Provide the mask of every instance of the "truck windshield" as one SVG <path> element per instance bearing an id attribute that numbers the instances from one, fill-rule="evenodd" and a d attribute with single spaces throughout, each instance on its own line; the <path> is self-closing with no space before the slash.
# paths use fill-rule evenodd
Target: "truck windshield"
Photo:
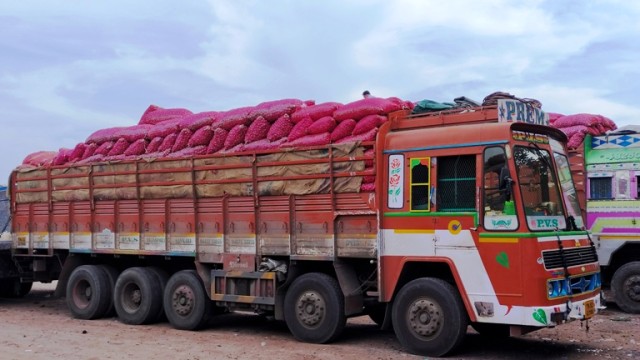
<path id="1" fill-rule="evenodd" d="M 558 170 L 558 175 L 568 215 L 573 217 L 577 228 L 582 229 L 584 225 L 576 190 L 571 175 L 570 164 L 567 156 L 561 144 L 557 140 L 549 139 Z"/>
<path id="2" fill-rule="evenodd" d="M 530 230 L 553 230 L 566 228 L 566 221 L 562 203 L 561 193 L 556 174 L 552 166 L 549 152 L 536 146 L 525 147 L 516 145 L 514 151 L 519 187 L 523 202 L 527 223 Z"/>

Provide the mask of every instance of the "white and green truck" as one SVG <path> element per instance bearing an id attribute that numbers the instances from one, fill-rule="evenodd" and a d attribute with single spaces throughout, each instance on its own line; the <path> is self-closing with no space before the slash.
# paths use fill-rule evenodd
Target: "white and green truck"
<path id="1" fill-rule="evenodd" d="M 583 212 L 597 249 L 603 277 L 603 285 L 609 287 L 619 308 L 628 313 L 640 313 L 640 134 L 638 126 L 628 126 L 604 135 L 587 135 L 581 147 L 572 152 L 570 161 Z"/>

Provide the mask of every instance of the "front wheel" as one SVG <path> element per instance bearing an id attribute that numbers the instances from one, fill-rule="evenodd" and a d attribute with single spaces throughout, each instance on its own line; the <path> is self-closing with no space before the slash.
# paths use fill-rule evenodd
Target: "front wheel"
<path id="1" fill-rule="evenodd" d="M 453 352 L 461 343 L 465 336 L 468 323 L 467 315 L 461 299 L 456 289 L 450 284 L 440 279 L 430 278 L 423 278 L 414 280 L 406 284 L 399 292 L 393 304 L 392 315 L 393 328 L 400 343 L 409 351 L 417 355 L 440 357 Z"/>
<path id="2" fill-rule="evenodd" d="M 169 322 L 174 328 L 184 330 L 196 330 L 204 326 L 210 317 L 211 309 L 211 301 L 208 297 L 206 291 L 202 282 L 195 271 L 191 270 L 184 270 L 176 273 L 169 278 L 164 291 L 164 311 Z"/>
<path id="3" fill-rule="evenodd" d="M 611 283 L 611 286 L 614 293 L 616 304 L 624 311 L 628 313 L 640 313 L 640 261 L 635 261 L 626 264 L 617 269 L 613 276 Z"/>
<path id="4" fill-rule="evenodd" d="M 337 281 L 328 275 L 320 273 L 308 273 L 297 278 L 287 291 L 285 298 L 284 316 L 286 324 L 295 338 L 301 341 L 313 343 L 326 343 L 335 340 L 342 332 L 346 323 L 346 317 L 344 313 L 344 297 Z"/>

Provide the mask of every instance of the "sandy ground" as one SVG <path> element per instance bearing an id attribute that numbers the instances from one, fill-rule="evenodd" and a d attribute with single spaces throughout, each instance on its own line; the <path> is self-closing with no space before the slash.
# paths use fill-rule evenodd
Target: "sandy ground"
<path id="1" fill-rule="evenodd" d="M 249 314 L 232 314 L 216 317 L 210 326 L 199 332 L 176 331 L 166 323 L 143 326 L 124 325 L 113 318 L 89 321 L 73 319 L 66 308 L 65 300 L 52 297 L 53 285 L 35 283 L 32 292 L 22 299 L 0 299 L 0 359 L 252 359 L 303 360 L 322 359 L 424 359 L 403 352 L 392 331 L 380 331 L 367 317 L 351 318 L 343 335 L 335 344 L 321 345 L 300 343 L 291 336 L 285 324 Z M 459 359 L 640 359 L 640 315 L 623 314 L 610 302 L 608 309 L 587 322 L 575 322 L 551 329 L 544 329 L 524 336 L 498 340 L 490 340 L 482 337 L 471 330 L 461 349 L 449 358 Z"/>

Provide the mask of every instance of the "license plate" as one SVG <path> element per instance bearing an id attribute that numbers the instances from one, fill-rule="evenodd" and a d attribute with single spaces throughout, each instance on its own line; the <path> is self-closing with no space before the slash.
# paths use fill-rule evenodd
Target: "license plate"
<path id="1" fill-rule="evenodd" d="M 592 318 L 596 311 L 595 304 L 594 300 L 589 300 L 584 302 L 585 312 L 585 319 L 586 319 Z"/>

